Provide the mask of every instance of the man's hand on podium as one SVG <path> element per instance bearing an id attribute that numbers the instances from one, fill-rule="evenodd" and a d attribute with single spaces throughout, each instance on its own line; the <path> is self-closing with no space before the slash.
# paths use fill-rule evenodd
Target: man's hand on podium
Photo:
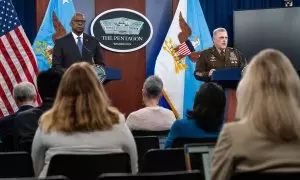
<path id="1" fill-rule="evenodd" d="M 211 69 L 208 74 L 209 77 L 211 77 L 213 73 L 215 70 L 216 69 Z"/>

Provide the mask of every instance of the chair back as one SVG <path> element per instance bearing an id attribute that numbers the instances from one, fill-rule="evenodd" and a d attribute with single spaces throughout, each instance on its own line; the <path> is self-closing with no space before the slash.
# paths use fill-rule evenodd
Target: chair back
<path id="1" fill-rule="evenodd" d="M 103 174 L 100 176 L 99 176 L 98 180 L 168 180 L 170 179 L 175 180 L 205 180 L 201 177 L 203 177 L 200 172 L 201 171 L 189 171 L 191 172 L 183 171 L 180 171 L 176 172 L 172 172 L 148 173 L 132 174 L 112 173 Z"/>
<path id="2" fill-rule="evenodd" d="M 9 178 L 28 177 L 34 177 L 34 173 L 32 160 L 30 155 L 28 153 L 24 152 L 1 152 L 0 155 L 0 178 Z"/>
<path id="3" fill-rule="evenodd" d="M 217 140 L 217 137 L 211 138 L 191 138 L 183 137 L 179 137 L 177 138 L 173 141 L 172 148 L 180 148 L 184 147 L 185 144 L 196 144 L 194 143 L 201 144 L 201 143 L 205 144 L 209 143 L 216 144 Z"/>
<path id="4" fill-rule="evenodd" d="M 135 136 L 167 136 L 169 132 L 169 130 L 159 131 L 155 131 L 139 130 L 133 130 L 131 131 L 134 137 Z"/>
<path id="5" fill-rule="evenodd" d="M 148 150 L 153 149 L 159 149 L 159 138 L 156 136 L 138 136 L 134 137 L 136 143 L 138 155 L 139 167 L 141 167 L 142 160 L 144 156 L 147 152 Z"/>
<path id="6" fill-rule="evenodd" d="M 49 168 L 46 176 L 62 175 L 67 177 L 72 180 L 83 180 L 81 179 L 90 180 L 95 180 L 100 174 L 105 173 L 113 173 L 118 172 L 127 173 L 131 172 L 130 159 L 129 155 L 126 153 L 113 153 L 109 154 L 60 154 L 54 155 L 50 161 Z"/>
<path id="7" fill-rule="evenodd" d="M 184 149 L 183 148 L 180 148 L 176 149 L 154 149 L 150 150 L 145 154 L 142 165 L 141 170 L 141 172 L 159 172 L 180 171 L 185 171 L 186 169 L 184 153 Z"/>
<path id="8" fill-rule="evenodd" d="M 279 180 L 299 180 L 300 178 L 300 173 L 298 172 L 250 172 L 246 173 L 238 173 L 232 176 L 231 180 L 247 180 L 262 179 Z"/>

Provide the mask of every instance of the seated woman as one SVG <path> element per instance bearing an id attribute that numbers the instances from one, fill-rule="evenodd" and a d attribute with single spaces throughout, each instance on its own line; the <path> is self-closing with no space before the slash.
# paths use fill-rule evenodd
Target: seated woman
<path id="1" fill-rule="evenodd" d="M 131 113 L 127 118 L 126 123 L 131 130 L 139 130 L 156 131 L 160 131 L 169 130 L 171 126 L 176 119 L 174 113 L 168 109 L 158 106 L 159 101 L 162 95 L 163 83 L 161 79 L 157 76 L 149 76 L 144 83 L 142 93 L 143 97 L 143 101 L 146 107 L 139 110 Z"/>
<path id="2" fill-rule="evenodd" d="M 32 148 L 32 158 L 36 175 L 42 177 L 46 176 L 47 171 L 51 157 L 55 154 L 82 151 L 89 153 L 106 152 L 125 152 L 130 155 L 132 171 L 134 173 L 138 172 L 137 165 L 137 152 L 134 139 L 129 129 L 126 125 L 124 116 L 115 108 L 110 105 L 109 100 L 102 85 L 97 79 L 96 73 L 90 64 L 83 62 L 74 64 L 65 72 L 59 86 L 56 98 L 52 108 L 41 116 L 39 127 L 34 138 Z"/>
<path id="3" fill-rule="evenodd" d="M 276 50 L 270 49 L 266 49 L 255 55 L 248 66 L 242 79 L 238 86 L 237 93 L 237 105 L 236 118 L 241 121 L 225 124 L 221 132 L 213 154 L 211 168 L 211 180 L 229 180 L 234 173 L 247 172 L 274 172 L 278 171 L 282 172 L 295 171 L 299 172 L 300 168 L 300 104 L 300 80 L 289 59 L 282 53 Z"/>
<path id="4" fill-rule="evenodd" d="M 222 88 L 218 85 L 214 83 L 210 82 L 202 85 L 198 92 L 196 93 L 194 101 L 193 110 L 187 112 L 187 118 L 175 121 L 171 128 L 170 132 L 168 136 L 165 144 L 165 148 L 170 148 L 172 145 L 174 140 L 179 137 L 202 138 L 217 137 L 220 128 L 223 121 L 224 116 L 224 112 L 226 100 L 224 92 Z"/>

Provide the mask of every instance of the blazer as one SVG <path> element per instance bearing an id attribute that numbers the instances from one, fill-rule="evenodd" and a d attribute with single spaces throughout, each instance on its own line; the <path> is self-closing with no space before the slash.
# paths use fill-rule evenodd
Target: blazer
<path id="1" fill-rule="evenodd" d="M 51 108 L 53 104 L 53 100 L 49 98 L 45 98 L 40 106 L 32 108 L 28 110 L 19 113 L 15 118 L 15 123 L 13 129 L 14 145 L 14 149 L 24 151 L 31 152 L 31 145 L 36 131 L 38 127 L 38 123 L 40 118 L 42 114 Z M 26 147 L 30 147 L 29 149 Z"/>
<path id="2" fill-rule="evenodd" d="M 104 65 L 103 58 L 101 51 L 101 48 L 98 40 L 95 38 L 87 34 L 83 33 L 83 37 L 82 56 L 81 55 L 75 40 L 72 34 L 73 33 L 68 33 L 68 34 L 56 40 L 55 43 L 53 51 L 53 66 L 52 64 L 53 69 L 63 71 L 63 72 L 74 63 L 76 62 L 80 62 L 85 61 L 94 64 Z"/>
<path id="3" fill-rule="evenodd" d="M 300 141 L 292 142 L 288 143 L 271 141 L 263 134 L 257 131 L 252 123 L 248 121 L 238 121 L 240 122 L 235 122 L 224 125 L 213 153 L 211 167 L 211 180 L 229 180 L 234 173 L 258 171 L 261 172 L 294 172 L 300 170 Z"/>
<path id="4" fill-rule="evenodd" d="M 6 116 L 1 119 L 0 120 L 0 140 L 2 140 L 4 145 L 5 150 L 8 151 L 12 151 L 14 150 L 13 145 L 13 130 L 15 119 L 15 118 L 20 112 L 25 111 L 31 108 L 33 108 L 33 106 L 29 105 L 24 105 L 20 107 L 19 106 L 19 110 L 13 114 Z"/>

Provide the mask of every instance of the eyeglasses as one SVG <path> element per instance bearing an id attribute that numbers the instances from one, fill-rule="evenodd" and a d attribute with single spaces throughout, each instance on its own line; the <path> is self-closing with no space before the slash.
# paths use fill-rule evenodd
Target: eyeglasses
<path id="1" fill-rule="evenodd" d="M 86 20 L 72 20 L 73 22 L 78 23 L 86 23 Z"/>

